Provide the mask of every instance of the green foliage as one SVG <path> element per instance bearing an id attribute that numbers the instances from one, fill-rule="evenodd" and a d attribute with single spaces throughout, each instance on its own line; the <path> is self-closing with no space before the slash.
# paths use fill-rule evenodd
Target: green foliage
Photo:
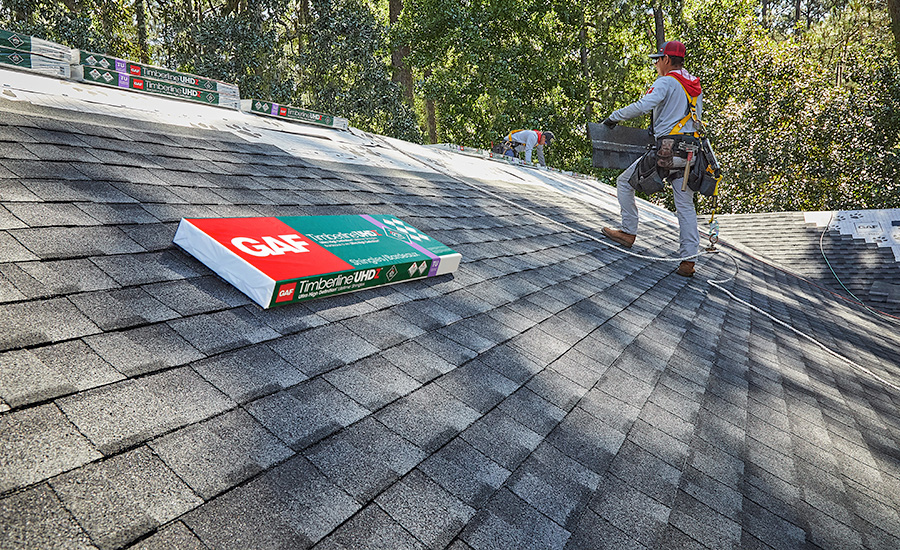
<path id="1" fill-rule="evenodd" d="M 612 111 L 639 99 L 656 76 L 646 55 L 656 47 L 653 4 L 662 10 L 667 39 L 681 39 L 688 47 L 687 69 L 703 81 L 706 124 L 726 173 L 720 199 L 723 211 L 740 212 L 809 209 L 897 207 L 900 203 L 900 74 L 885 4 L 880 0 L 807 0 L 798 15 L 791 1 L 772 2 L 763 22 L 759 0 L 661 0 L 652 4 L 622 0 L 406 0 L 399 21 L 388 26 L 386 0 L 182 0 L 1 0 L 0 26 L 76 47 L 130 59 L 140 59 L 136 6 L 145 5 L 147 47 L 152 63 L 237 83 L 244 97 L 260 97 L 347 117 L 357 128 L 421 142 L 426 100 L 434 105 L 438 140 L 483 148 L 515 128 L 552 129 L 558 138 L 546 153 L 549 165 L 591 173 L 611 183 L 616 173 L 591 169 L 586 123 L 600 121 Z M 406 62 L 415 77 L 415 106 L 406 104 L 399 86 L 392 81 L 391 52 L 408 47 Z M 646 127 L 646 117 L 627 124 Z M 655 197 L 672 207 L 670 196 Z"/>
<path id="2" fill-rule="evenodd" d="M 386 61 L 388 56 L 386 29 L 379 24 L 370 8 L 357 0 L 319 0 L 315 5 L 316 17 L 310 28 L 308 44 L 296 58 L 298 88 L 312 109 L 332 113 L 341 113 L 359 128 L 417 142 L 421 137 L 412 107 L 403 103 L 401 87 L 391 81 L 390 68 Z"/>

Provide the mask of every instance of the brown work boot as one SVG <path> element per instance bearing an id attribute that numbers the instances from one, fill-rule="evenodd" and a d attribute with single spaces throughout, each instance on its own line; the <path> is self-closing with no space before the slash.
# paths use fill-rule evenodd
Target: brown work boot
<path id="1" fill-rule="evenodd" d="M 690 261 L 682 261 L 679 266 L 675 273 L 678 275 L 685 277 L 692 277 L 695 272 L 694 266 L 696 262 Z"/>
<path id="2" fill-rule="evenodd" d="M 628 248 L 631 248 L 635 240 L 636 235 L 625 233 L 625 232 L 605 227 L 604 226 L 601 230 L 604 235 L 610 239 Z"/>

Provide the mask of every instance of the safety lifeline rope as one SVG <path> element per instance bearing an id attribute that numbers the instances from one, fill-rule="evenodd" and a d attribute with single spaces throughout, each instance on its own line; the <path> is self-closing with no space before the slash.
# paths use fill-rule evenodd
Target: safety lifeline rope
<path id="1" fill-rule="evenodd" d="M 556 225 L 560 225 L 570 231 L 634 257 L 656 261 L 679 262 L 698 257 L 705 253 L 715 254 L 722 253 L 731 258 L 735 265 L 736 269 L 735 273 L 726 279 L 718 280 L 706 279 L 708 284 L 729 296 L 733 300 L 763 315 L 801 337 L 812 342 L 830 354 L 885 385 L 900 392 L 900 387 L 843 355 L 829 348 L 811 336 L 797 329 L 756 306 L 738 297 L 721 285 L 729 282 L 735 279 L 739 272 L 737 261 L 732 255 L 724 251 L 715 249 L 714 245 L 718 238 L 718 222 L 715 226 L 715 242 L 711 231 L 710 236 L 711 248 L 683 258 L 668 258 L 639 254 L 612 244 L 606 239 L 602 239 L 580 230 L 573 228 L 562 222 L 558 221 L 486 189 L 480 188 L 429 163 L 425 163 L 440 173 L 471 188 L 489 195 L 501 201 L 509 204 Z M 404 155 L 418 162 L 423 162 L 411 154 L 394 146 L 388 142 L 389 146 Z"/>

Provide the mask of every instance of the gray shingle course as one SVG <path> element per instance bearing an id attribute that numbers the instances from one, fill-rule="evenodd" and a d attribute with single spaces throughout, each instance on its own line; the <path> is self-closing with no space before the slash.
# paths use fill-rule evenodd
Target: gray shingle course
<path id="1" fill-rule="evenodd" d="M 79 209 L 92 219 L 101 224 L 108 225 L 145 224 L 159 223 L 159 220 L 153 216 L 146 210 L 140 206 L 135 204 L 103 204 L 95 203 L 83 202 L 76 205 Z"/>
<path id="2" fill-rule="evenodd" d="M 205 550 L 204 545 L 182 522 L 178 521 L 165 526 L 149 537 L 140 541 L 131 547 L 134 550 Z"/>
<path id="3" fill-rule="evenodd" d="M 449 325 L 438 330 L 437 333 L 479 354 L 484 352 L 518 334 L 518 332 L 494 321 L 485 314 L 480 314 Z"/>
<path id="4" fill-rule="evenodd" d="M 477 411 L 484 413 L 493 408 L 511 393 L 517 389 L 518 385 L 478 361 L 474 360 L 443 375 L 437 379 L 435 383 Z"/>
<path id="5" fill-rule="evenodd" d="M 37 160 L 38 158 L 25 144 L 21 143 L 2 142 L 0 145 L 0 153 L 3 159 L 30 160 Z"/>
<path id="6" fill-rule="evenodd" d="M 145 441 L 150 438 L 184 426 L 198 422 L 234 407 L 234 403 L 188 368 L 179 368 L 141 378 L 127 380 L 60 399 L 57 403 L 71 421 L 104 454 L 109 455 Z"/>
<path id="7" fill-rule="evenodd" d="M 433 452 L 454 437 L 480 417 L 480 414 L 435 384 L 429 384 L 390 404 L 376 413 L 376 418 L 393 431 L 427 452 Z"/>
<path id="8" fill-rule="evenodd" d="M 629 537 L 650 548 L 656 547 L 656 541 L 663 533 L 667 525 L 672 509 L 642 492 L 639 486 L 634 486 L 612 475 L 607 475 L 589 503 L 589 509 L 623 532 L 628 533 Z"/>
<path id="9" fill-rule="evenodd" d="M 305 375 L 276 354 L 265 344 L 260 344 L 224 353 L 193 363 L 192 368 L 201 376 L 237 403 L 245 403 L 258 398 L 293 386 L 308 379 Z"/>
<path id="10" fill-rule="evenodd" d="M 572 526 L 572 535 L 565 546 L 566 550 L 576 550 L 589 548 L 593 550 L 644 550 L 648 548 L 638 542 L 590 509 L 584 511 Z M 689 548 L 682 545 L 672 545 L 667 541 L 661 546 L 667 548 L 676 548 L 683 550 Z M 702 548 L 698 544 L 697 548 Z"/>
<path id="11" fill-rule="evenodd" d="M 98 333 L 100 329 L 80 312 L 71 302 L 64 298 L 53 298 L 44 300 L 9 304 L 0 309 L 0 350 L 5 350 L 61 341 Z"/>
<path id="12" fill-rule="evenodd" d="M 462 529 L 474 514 L 475 510 L 463 503 L 424 475 L 414 470 L 379 496 L 375 501 L 389 515 L 430 549 L 444 549 Z"/>
<path id="13" fill-rule="evenodd" d="M 125 377 L 102 359 L 81 340 L 74 340 L 58 344 L 27 350 L 21 350 L 0 354 L 0 363 L 5 367 L 0 370 L 0 395 L 7 404 L 17 407 L 92 388 L 121 380 Z"/>
<path id="14" fill-rule="evenodd" d="M 518 497 L 507 490 L 501 490 L 495 496 L 474 518 L 462 533 L 461 538 L 476 550 L 491 548 L 546 549 L 563 549 L 571 533 L 541 514 Z"/>
<path id="15" fill-rule="evenodd" d="M 15 493 L 0 499 L 0 536 L 5 548 L 16 549 L 34 549 L 39 548 L 49 550 L 63 549 L 84 550 L 96 549 L 88 537 L 53 491 L 44 483 L 21 492 Z"/>
<path id="16" fill-rule="evenodd" d="M 381 355 L 375 355 L 326 373 L 324 377 L 336 387 L 362 405 L 372 411 L 376 410 L 393 401 L 408 394 L 421 386 L 420 382 L 405 373 Z"/>
<path id="17" fill-rule="evenodd" d="M 283 358 L 309 376 L 317 375 L 353 362 L 378 352 L 378 349 L 340 324 L 330 324 L 300 333 L 279 338 L 271 342 L 272 348 Z"/>
<path id="18" fill-rule="evenodd" d="M 143 248 L 133 241 L 123 232 L 115 227 L 103 226 L 89 227 L 52 227 L 48 228 L 11 230 L 10 234 L 37 257 L 44 259 L 72 258 L 81 256 L 108 255 L 128 255 L 144 252 Z"/>
<path id="19" fill-rule="evenodd" d="M 20 290 L 30 297 L 39 297 L 113 289 L 118 285 L 107 275 L 87 259 L 32 262 L 24 262 L 8 266 L 0 266 L 0 273 L 4 273 L 12 280 Z"/>
<path id="20" fill-rule="evenodd" d="M 376 347 L 383 350 L 422 335 L 425 331 L 412 322 L 397 314 L 391 309 L 374 312 L 367 315 L 355 317 L 341 322 L 344 326 Z"/>
<path id="21" fill-rule="evenodd" d="M 377 420 L 368 417 L 306 450 L 304 454 L 314 465 L 330 479 L 360 502 L 369 501 L 410 471 L 427 456 L 423 451 L 389 430 Z"/>
<path id="22" fill-rule="evenodd" d="M 514 470 L 538 446 L 542 438 L 524 425 L 517 422 L 499 409 L 495 409 L 485 415 L 462 433 L 461 437 L 467 442 L 495 462 L 507 469 Z"/>
<path id="23" fill-rule="evenodd" d="M 130 288 L 118 290 L 104 290 L 73 295 L 68 298 L 75 306 L 95 324 L 105 331 L 118 330 L 138 325 L 153 323 L 174 319 L 179 315 L 161 303 L 150 294 L 139 288 Z"/>
<path id="24" fill-rule="evenodd" d="M 686 493 L 679 491 L 670 516 L 670 523 L 708 548 L 713 549 L 735 547 L 739 547 L 742 534 L 741 525 L 727 518 L 716 511 L 701 503 Z"/>
<path id="25" fill-rule="evenodd" d="M 177 223 L 160 224 L 152 224 L 120 225 L 119 228 L 130 238 L 145 250 L 150 251 L 159 251 L 169 248 L 172 244 L 172 238 L 176 231 Z M 202 265 L 198 261 L 195 265 L 197 269 Z M 203 273 L 210 272 L 207 268 Z"/>
<path id="26" fill-rule="evenodd" d="M 4 458 L 0 466 L 0 493 L 24 487 L 77 467 L 102 457 L 97 451 L 55 405 L 49 404 L 5 414 L 0 420 L 0 449 Z"/>
<path id="27" fill-rule="evenodd" d="M 591 495 L 598 487 L 601 477 L 565 455 L 550 444 L 542 444 L 535 451 L 513 474 L 507 484 L 511 491 L 560 525 L 570 527 L 575 521 Z"/>
<path id="28" fill-rule="evenodd" d="M 628 434 L 628 440 L 656 457 L 677 468 L 681 468 L 688 456 L 690 448 L 688 444 L 681 440 L 675 438 L 643 420 L 639 419 L 632 427 Z"/>
<path id="29" fill-rule="evenodd" d="M 203 422 L 187 426 L 177 431 L 150 442 L 150 446 L 166 464 L 200 496 L 207 500 L 282 461 L 293 455 L 293 451 L 281 443 L 247 413 L 239 408 Z"/>
<path id="30" fill-rule="evenodd" d="M 167 307 L 172 309 L 182 316 L 189 316 L 228 308 L 229 304 L 212 294 L 210 290 L 210 277 L 190 277 L 192 278 L 149 284 L 141 288 Z"/>
<path id="31" fill-rule="evenodd" d="M 230 549 L 257 548 L 308 548 L 320 537 L 353 513 L 359 506 L 311 467 L 304 459 L 297 457 L 206 504 L 187 515 L 183 521 L 207 547 Z M 232 517 L 232 521 L 220 522 L 222 516 Z"/>
<path id="32" fill-rule="evenodd" d="M 509 476 L 511 472 L 488 458 L 461 438 L 456 437 L 420 464 L 418 469 L 457 497 L 463 502 L 475 508 L 481 508 Z"/>
<path id="33" fill-rule="evenodd" d="M 96 353 L 121 373 L 130 376 L 145 374 L 167 368 L 183 365 L 202 358 L 202 354 L 179 336 L 174 330 L 164 323 L 160 323 L 116 332 L 108 332 L 89 336 L 83 339 Z"/>
<path id="34" fill-rule="evenodd" d="M 140 447 L 126 453 L 86 466 L 53 479 L 50 485 L 96 544 L 102 549 L 121 547 L 201 504 L 201 500 L 146 447 Z"/>
<path id="35" fill-rule="evenodd" d="M 428 350 L 434 355 L 437 355 L 443 362 L 448 363 L 452 366 L 459 366 L 479 355 L 476 352 L 436 332 L 430 332 L 417 339 L 416 342 L 419 346 Z"/>
<path id="36" fill-rule="evenodd" d="M 106 273 L 120 284 L 126 286 L 154 283 L 164 281 L 177 280 L 197 276 L 197 271 L 181 260 L 181 255 L 174 251 L 164 251 L 162 252 L 151 252 L 140 254 L 121 254 L 96 257 L 91 260 Z"/>
<path id="37" fill-rule="evenodd" d="M 0 230 L 17 229 L 27 227 L 26 223 L 16 217 L 10 209 L 0 204 Z M 15 203 L 10 203 L 9 205 L 15 212 L 16 208 Z M 29 203 L 20 203 L 24 205 Z"/>
<path id="38" fill-rule="evenodd" d="M 304 448 L 359 420 L 367 415 L 368 411 L 361 407 L 322 378 L 316 378 L 299 384 L 288 390 L 282 391 L 249 403 L 245 407 L 248 412 L 282 441 L 295 450 Z"/>
<path id="39" fill-rule="evenodd" d="M 564 411 L 570 411 L 587 392 L 587 388 L 580 385 L 550 367 L 536 374 L 526 385 L 530 390 Z"/>
<path id="40" fill-rule="evenodd" d="M 557 359 L 570 348 L 562 341 L 555 338 L 543 331 L 538 326 L 524 332 L 509 341 L 509 345 L 527 354 L 536 360 L 540 364 L 548 365 Z"/>
<path id="41" fill-rule="evenodd" d="M 543 370 L 544 366 L 539 364 L 525 353 L 517 348 L 504 344 L 493 348 L 478 356 L 479 361 L 516 383 L 521 384 L 525 383 L 533 376 Z"/>
<path id="42" fill-rule="evenodd" d="M 33 193 L 12 173 L 0 166 L 0 201 L 33 202 L 40 201 L 39 197 Z"/>
<path id="43" fill-rule="evenodd" d="M 218 312 L 198 315 L 191 317 L 176 319 L 169 322 L 170 326 L 196 349 L 205 355 L 211 355 L 257 343 L 273 340 L 281 335 L 264 324 L 244 310 L 239 308 Z"/>
<path id="44" fill-rule="evenodd" d="M 393 550 L 423 550 L 427 547 L 412 536 L 403 526 L 393 519 L 376 504 L 370 504 L 344 524 L 317 546 L 317 550 L 375 550 L 389 547 Z"/>

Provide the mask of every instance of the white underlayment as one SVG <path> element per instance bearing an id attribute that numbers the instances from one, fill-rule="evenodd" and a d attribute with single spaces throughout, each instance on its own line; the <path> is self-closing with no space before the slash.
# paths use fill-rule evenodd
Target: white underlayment
<path id="1" fill-rule="evenodd" d="M 352 127 L 347 131 L 292 122 L 228 109 L 36 74 L 0 68 L 0 93 L 4 99 L 23 101 L 38 105 L 138 120 L 229 132 L 247 141 L 272 145 L 300 158 L 401 170 L 432 171 L 458 177 L 500 181 L 511 184 L 540 186 L 595 205 L 618 216 L 619 209 L 614 188 L 590 177 L 532 167 L 518 166 L 503 161 L 463 154 L 446 147 L 425 146 L 367 133 Z M 675 215 L 663 208 L 639 199 L 642 221 L 653 220 L 677 227 Z"/>
<path id="2" fill-rule="evenodd" d="M 805 212 L 804 216 L 806 223 L 815 223 L 817 227 L 823 227 L 830 222 L 829 230 L 836 231 L 843 235 L 849 235 L 855 238 L 863 239 L 868 243 L 873 243 L 880 247 L 891 247 L 896 261 L 900 262 L 900 209 L 885 209 L 883 210 L 861 210 L 830 212 Z"/>

